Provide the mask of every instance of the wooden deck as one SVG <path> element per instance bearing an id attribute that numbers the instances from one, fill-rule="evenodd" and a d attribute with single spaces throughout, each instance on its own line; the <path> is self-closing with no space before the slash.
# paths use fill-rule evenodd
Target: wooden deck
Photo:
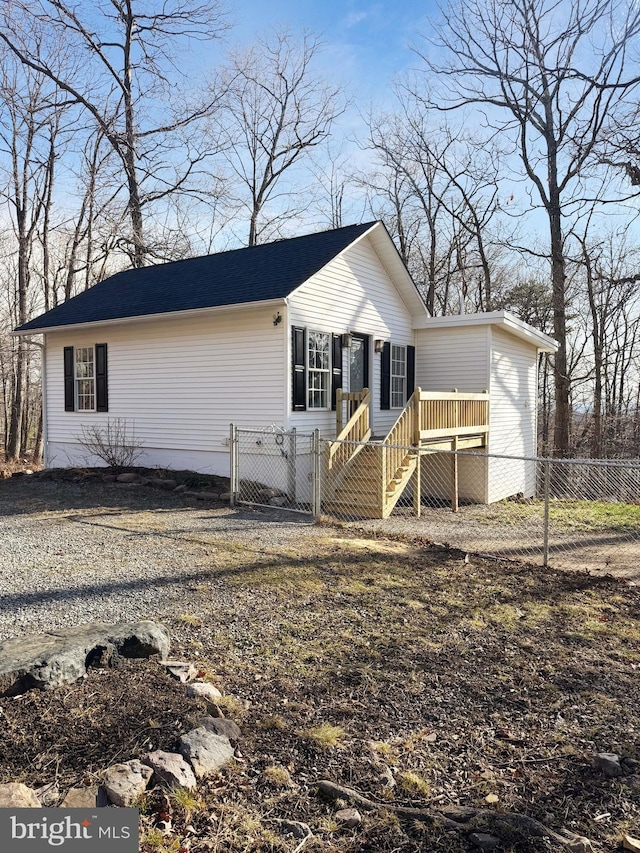
<path id="1" fill-rule="evenodd" d="M 413 481 L 413 497 L 416 513 L 420 515 L 421 459 L 425 453 L 487 447 L 488 442 L 489 396 L 487 392 L 473 394 L 456 392 L 425 392 L 417 388 L 386 437 L 382 441 L 370 442 L 371 433 L 369 416 L 370 394 L 366 388 L 359 396 L 339 393 L 337 400 L 337 438 L 330 444 L 326 464 L 325 503 L 329 511 L 365 518 L 388 518 L 409 483 Z M 451 464 L 451 501 L 454 512 L 458 507 L 458 459 L 453 454 Z"/>

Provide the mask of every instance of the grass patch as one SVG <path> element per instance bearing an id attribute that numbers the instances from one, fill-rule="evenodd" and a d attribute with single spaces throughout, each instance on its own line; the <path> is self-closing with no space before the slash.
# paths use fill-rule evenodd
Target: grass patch
<path id="1" fill-rule="evenodd" d="M 327 723 L 323 723 L 319 725 L 305 730 L 300 733 L 303 738 L 311 742 L 322 749 L 329 749 L 337 747 L 341 742 L 345 733 L 341 727 Z"/>
<path id="2" fill-rule="evenodd" d="M 633 533 L 637 534 L 640 527 L 640 505 L 617 502 L 589 501 L 561 499 L 551 499 L 549 507 L 550 521 L 554 529 L 560 531 Z M 538 518 L 542 524 L 544 513 L 544 501 L 530 498 L 527 502 L 502 501 L 487 507 L 480 508 L 474 515 L 477 519 L 489 523 L 500 523 L 512 525 Z"/>

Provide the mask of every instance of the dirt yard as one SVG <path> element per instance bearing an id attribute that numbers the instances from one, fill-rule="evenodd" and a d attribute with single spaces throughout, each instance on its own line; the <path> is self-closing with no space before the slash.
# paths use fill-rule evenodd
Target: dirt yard
<path id="1" fill-rule="evenodd" d="M 640 837 L 640 649 L 638 589 L 624 580 L 469 557 L 458 551 L 432 547 L 427 540 L 315 526 L 267 514 L 238 512 L 159 490 L 102 483 L 98 477 L 56 482 L 28 476 L 0 481 L 0 636 L 95 618 L 157 618 L 171 629 L 174 655 L 197 662 L 202 675 L 223 690 L 222 711 L 242 726 L 241 760 L 201 786 L 196 795 L 151 793 L 141 805 L 142 851 L 262 851 L 320 853 L 478 851 L 473 829 L 495 835 L 498 851 L 562 850 L 552 833 L 571 832 L 590 839 L 595 850 L 618 850 L 624 834 Z M 37 788 L 55 782 L 50 797 L 62 796 L 71 785 L 96 783 L 104 767 L 160 747 L 170 749 L 201 713 L 156 663 L 126 662 L 115 668 L 94 670 L 85 681 L 51 692 L 0 700 L 3 736 L 0 746 L 0 781 L 22 781 Z M 373 803 L 355 828 L 346 828 L 335 816 L 343 802 L 318 795 L 321 778 L 356 791 Z M 619 754 L 623 776 L 608 779 L 593 763 L 602 751 Z M 306 840 L 294 837 L 287 821 L 305 822 L 313 833 Z"/>

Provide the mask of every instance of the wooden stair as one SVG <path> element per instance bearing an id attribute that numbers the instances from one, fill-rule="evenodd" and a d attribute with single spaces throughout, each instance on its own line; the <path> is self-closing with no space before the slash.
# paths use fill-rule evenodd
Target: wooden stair
<path id="1" fill-rule="evenodd" d="M 342 424 L 343 401 L 347 407 L 348 422 L 329 445 L 323 489 L 323 505 L 327 512 L 355 518 L 387 518 L 391 513 L 413 477 L 414 483 L 414 503 L 416 514 L 420 515 L 420 456 L 426 452 L 450 451 L 487 446 L 489 396 L 487 392 L 475 394 L 453 392 L 424 392 L 417 388 L 386 437 L 376 441 L 370 441 L 369 411 L 370 395 L 367 389 L 340 397 L 338 427 Z M 453 453 L 452 509 L 457 512 L 458 500 L 457 455 Z"/>
<path id="2" fill-rule="evenodd" d="M 338 515 L 343 514 L 358 518 L 386 518 L 391 513 L 407 486 L 417 467 L 417 454 L 411 453 L 407 455 L 385 486 L 382 476 L 384 455 L 388 452 L 383 443 L 364 445 L 361 450 L 339 474 L 334 480 L 329 476 L 325 482 L 323 503 L 327 511 Z"/>

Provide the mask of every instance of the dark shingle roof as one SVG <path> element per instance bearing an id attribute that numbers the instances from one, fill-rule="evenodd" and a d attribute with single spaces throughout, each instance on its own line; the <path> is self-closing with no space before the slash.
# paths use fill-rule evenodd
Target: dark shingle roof
<path id="1" fill-rule="evenodd" d="M 164 264 L 120 272 L 51 310 L 17 328 L 21 332 L 117 319 L 255 302 L 286 297 L 376 223 L 370 222 L 266 244 Z"/>

